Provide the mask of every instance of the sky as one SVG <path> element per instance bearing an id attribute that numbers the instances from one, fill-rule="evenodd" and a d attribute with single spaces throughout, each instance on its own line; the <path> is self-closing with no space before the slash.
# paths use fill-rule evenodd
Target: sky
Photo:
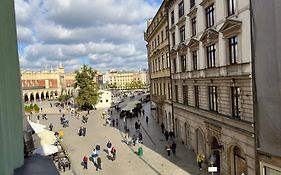
<path id="1" fill-rule="evenodd" d="M 68 72 L 79 69 L 84 63 L 101 72 L 105 72 L 111 69 L 122 70 L 136 70 L 147 69 L 147 58 L 146 43 L 143 38 L 143 34 L 146 29 L 146 21 L 154 16 L 163 0 L 15 0 L 17 31 L 19 56 L 21 69 L 26 70 L 41 70 L 55 68 L 61 63 Z"/>

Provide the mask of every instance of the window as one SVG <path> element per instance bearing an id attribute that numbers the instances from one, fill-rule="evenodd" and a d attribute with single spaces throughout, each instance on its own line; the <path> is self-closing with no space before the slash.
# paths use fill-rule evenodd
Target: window
<path id="1" fill-rule="evenodd" d="M 232 116 L 235 118 L 240 118 L 240 97 L 239 99 L 240 95 L 240 88 L 238 87 L 231 87 L 231 91 L 232 103 Z"/>
<path id="2" fill-rule="evenodd" d="M 169 82 L 168 85 L 168 99 L 171 99 L 171 87 Z"/>
<path id="3" fill-rule="evenodd" d="M 154 41 L 155 43 L 154 44 L 156 49 L 157 45 L 157 42 L 156 37 Z"/>
<path id="4" fill-rule="evenodd" d="M 193 70 L 197 70 L 198 69 L 197 64 L 197 51 L 193 51 L 192 54 L 193 68 Z"/>
<path id="5" fill-rule="evenodd" d="M 162 84 L 160 82 L 160 95 L 164 94 L 162 92 Z"/>
<path id="6" fill-rule="evenodd" d="M 194 86 L 194 92 L 195 98 L 194 96 L 195 102 L 195 107 L 199 108 L 199 87 L 198 86 Z"/>
<path id="7" fill-rule="evenodd" d="M 181 58 L 181 64 L 182 72 L 185 72 L 186 70 L 186 55 L 182 55 Z"/>
<path id="8" fill-rule="evenodd" d="M 205 9 L 206 13 L 206 27 L 208 28 L 214 25 L 214 4 L 213 4 L 209 6 Z"/>
<path id="9" fill-rule="evenodd" d="M 164 33 L 165 32 L 161 31 L 161 42 L 163 42 L 164 38 Z"/>
<path id="10" fill-rule="evenodd" d="M 177 72 L 177 68 L 176 65 L 177 67 L 176 63 L 176 59 L 174 59 L 172 60 L 173 64 L 173 73 L 176 73 Z"/>
<path id="11" fill-rule="evenodd" d="M 237 36 L 234 36 L 228 39 L 229 45 L 229 54 L 230 64 L 237 64 L 238 49 L 237 44 L 238 46 L 238 41 Z"/>
<path id="12" fill-rule="evenodd" d="M 179 11 L 178 9 L 179 14 L 179 18 L 183 16 L 184 14 L 184 3 L 182 0 L 179 4 Z"/>
<path id="13" fill-rule="evenodd" d="M 160 43 L 160 36 L 158 34 L 157 38 L 158 46 Z"/>
<path id="14" fill-rule="evenodd" d="M 216 111 L 218 111 L 217 98 L 217 87 L 213 86 L 210 86 L 209 89 L 209 109 L 212 111 L 218 112 Z"/>
<path id="15" fill-rule="evenodd" d="M 174 11 L 172 11 L 171 14 L 171 24 L 174 24 Z"/>
<path id="16" fill-rule="evenodd" d="M 169 53 L 167 51 L 166 56 L 166 63 L 167 61 L 166 65 L 167 63 L 167 68 L 171 67 L 170 66 L 169 57 Z"/>
<path id="17" fill-rule="evenodd" d="M 208 68 L 215 67 L 216 48 L 215 44 L 212 45 L 208 46 L 207 47 L 207 64 Z"/>
<path id="18" fill-rule="evenodd" d="M 236 0 L 227 0 L 228 10 L 228 16 L 230 16 L 234 14 L 235 12 L 236 4 Z"/>
<path id="19" fill-rule="evenodd" d="M 180 42 L 184 42 L 185 38 L 185 26 L 182 26 L 180 29 Z"/>
<path id="20" fill-rule="evenodd" d="M 164 55 L 162 55 L 162 69 L 164 69 Z"/>
<path id="21" fill-rule="evenodd" d="M 175 85 L 174 88 L 175 88 L 174 93 L 175 91 L 175 102 L 178 102 L 178 85 Z"/>
<path id="22" fill-rule="evenodd" d="M 183 95 L 183 103 L 184 105 L 188 105 L 188 86 L 187 85 L 183 85 L 182 87 Z"/>
<path id="23" fill-rule="evenodd" d="M 163 93 L 166 99 L 166 85 L 167 84 L 163 83 Z"/>
<path id="24" fill-rule="evenodd" d="M 191 20 L 192 36 L 194 36 L 196 35 L 196 17 L 193 17 Z"/>
<path id="25" fill-rule="evenodd" d="M 195 0 L 190 0 L 190 8 L 194 7 L 195 5 Z"/>
<path id="26" fill-rule="evenodd" d="M 173 32 L 172 35 L 172 45 L 174 48 L 175 44 L 175 32 Z"/>
<path id="27" fill-rule="evenodd" d="M 160 56 L 158 59 L 158 71 L 160 71 L 160 62 L 161 64 L 160 60 Z"/>

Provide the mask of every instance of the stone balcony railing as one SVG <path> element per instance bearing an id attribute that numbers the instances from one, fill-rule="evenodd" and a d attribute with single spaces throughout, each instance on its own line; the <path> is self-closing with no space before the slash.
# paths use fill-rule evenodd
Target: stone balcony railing
<path id="1" fill-rule="evenodd" d="M 152 96 L 152 100 L 156 103 L 159 104 L 163 104 L 165 101 L 166 97 L 163 95 L 157 95 L 153 94 Z"/>

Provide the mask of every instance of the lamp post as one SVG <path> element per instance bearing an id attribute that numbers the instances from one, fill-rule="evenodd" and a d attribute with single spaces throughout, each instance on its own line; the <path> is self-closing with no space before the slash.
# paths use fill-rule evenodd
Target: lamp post
<path id="1" fill-rule="evenodd" d="M 74 105 L 73 103 L 74 107 L 74 112 L 76 116 L 76 108 L 75 103 L 75 99 L 78 97 L 79 93 L 77 89 L 74 89 L 73 93 L 74 101 Z"/>

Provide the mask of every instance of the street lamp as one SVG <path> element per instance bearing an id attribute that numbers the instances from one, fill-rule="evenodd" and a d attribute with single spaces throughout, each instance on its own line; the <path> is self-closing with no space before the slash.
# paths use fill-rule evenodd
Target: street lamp
<path id="1" fill-rule="evenodd" d="M 78 89 L 74 89 L 73 93 L 74 101 L 74 105 L 73 103 L 74 107 L 74 112 L 76 116 L 76 111 L 75 100 L 78 96 L 79 94 Z"/>

